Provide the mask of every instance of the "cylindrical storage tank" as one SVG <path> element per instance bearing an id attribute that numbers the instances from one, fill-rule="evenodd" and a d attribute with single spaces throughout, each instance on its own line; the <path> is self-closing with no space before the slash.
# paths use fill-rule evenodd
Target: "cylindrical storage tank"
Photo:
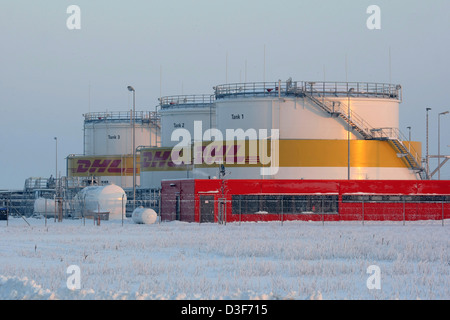
<path id="1" fill-rule="evenodd" d="M 216 174 L 215 170 L 205 169 L 200 169 L 190 165 L 186 170 L 174 170 L 169 164 L 171 151 L 174 146 L 182 144 L 187 146 L 192 147 L 194 141 L 199 139 L 194 133 L 200 133 L 200 138 L 204 138 L 203 134 L 209 129 L 216 127 L 216 118 L 214 100 L 214 95 L 183 95 L 181 96 L 170 96 L 160 98 L 159 114 L 161 118 L 161 149 L 151 148 L 147 150 L 141 150 L 140 155 L 141 159 L 140 182 L 141 187 L 148 188 L 160 188 L 162 179 L 199 178 L 208 178 L 208 176 Z M 172 135 L 176 129 L 182 129 L 187 135 L 182 138 L 175 134 L 172 142 Z"/>
<path id="2" fill-rule="evenodd" d="M 141 207 L 137 207 L 133 212 L 132 215 L 132 219 L 134 223 L 139 224 L 152 224 L 156 222 L 158 217 L 156 212 L 153 209 Z"/>
<path id="3" fill-rule="evenodd" d="M 277 144 L 278 161 L 269 175 L 267 170 L 262 170 L 263 164 L 251 166 L 225 162 L 225 166 L 230 173 L 228 179 L 259 179 L 263 178 L 298 179 L 418 179 L 418 166 L 420 166 L 420 143 L 408 143 L 399 130 L 399 107 L 402 97 L 401 87 L 396 85 L 371 83 L 305 82 L 289 82 L 227 84 L 215 86 L 216 128 L 224 134 L 224 139 L 229 141 L 234 138 L 224 133 L 241 130 L 241 140 L 258 141 L 266 139 L 274 134 L 274 128 L 279 132 Z M 258 147 L 258 153 L 247 155 L 247 159 L 261 159 L 265 151 Z M 266 130 L 266 135 L 262 137 L 260 130 Z M 273 162 L 265 166 L 270 167 Z"/>
<path id="4" fill-rule="evenodd" d="M 160 109 L 159 113 L 161 117 L 161 147 L 172 147 L 178 144 L 179 140 L 173 141 L 171 139 L 173 131 L 177 129 L 185 129 L 189 131 L 192 139 L 194 139 L 194 122 L 201 123 L 201 128 L 203 132 L 211 128 L 215 128 L 215 120 L 216 118 L 214 102 L 214 96 L 210 95 L 185 95 L 181 96 L 172 96 L 160 98 Z"/>
<path id="5" fill-rule="evenodd" d="M 81 165 L 83 170 L 87 170 L 102 183 L 112 183 L 120 186 L 124 188 L 129 188 L 133 187 L 133 179 L 132 175 L 133 169 L 128 159 L 133 156 L 133 112 L 129 111 L 127 112 L 97 112 L 84 114 L 84 157 L 90 157 L 83 160 Z M 147 112 L 137 111 L 134 113 L 135 141 L 135 148 L 142 146 L 149 146 L 156 147 L 160 145 L 160 116 L 155 112 Z M 140 185 L 139 168 L 139 161 L 137 158 L 136 167 L 136 185 Z M 109 160 L 110 156 L 114 156 L 118 159 Z M 116 171 L 120 169 L 120 174 Z M 82 176 L 87 176 L 83 172 Z M 91 166 L 87 169 L 87 165 Z"/>
<path id="6" fill-rule="evenodd" d="M 127 197 L 125 192 L 121 187 L 111 184 L 113 185 L 99 186 L 90 186 L 83 189 L 76 195 L 77 211 L 83 212 L 85 216 L 94 215 L 97 213 L 109 213 L 109 220 L 122 219 L 125 215 Z"/>
<path id="7" fill-rule="evenodd" d="M 274 83 L 234 84 L 216 86 L 216 101 L 217 129 L 225 133 L 227 129 L 268 129 L 279 129 L 279 139 L 347 139 L 347 123 L 337 113 L 347 114 L 350 108 L 350 115 L 365 128 L 391 128 L 398 131 L 399 121 L 399 114 L 400 94 L 392 85 L 363 83 L 349 83 L 303 82 L 299 83 L 273 82 Z M 352 133 L 351 139 L 364 139 L 356 131 Z M 323 109 L 323 105 L 331 111 L 327 112 Z M 277 90 L 280 85 L 281 91 Z"/>
<path id="8" fill-rule="evenodd" d="M 129 111 L 127 112 L 97 112 L 84 114 L 84 156 L 101 155 L 125 155 L 133 153 L 133 112 Z M 137 111 L 134 114 L 135 130 L 135 146 L 158 146 L 159 140 L 159 132 L 160 128 L 159 117 L 155 112 L 147 112 Z"/>

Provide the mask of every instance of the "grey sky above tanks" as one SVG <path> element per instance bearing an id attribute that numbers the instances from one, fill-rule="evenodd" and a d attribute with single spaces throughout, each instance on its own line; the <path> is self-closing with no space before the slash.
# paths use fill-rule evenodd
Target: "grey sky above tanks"
<path id="1" fill-rule="evenodd" d="M 25 178 L 55 175 L 56 136 L 58 138 L 58 171 L 65 175 L 67 155 L 83 153 L 83 114 L 89 112 L 121 111 L 132 109 L 132 97 L 126 86 L 131 85 L 136 89 L 136 110 L 154 110 L 160 95 L 195 94 L 213 93 L 213 86 L 225 83 L 286 80 L 290 77 L 298 81 L 352 81 L 394 83 L 403 86 L 403 102 L 400 107 L 400 128 L 407 136 L 410 125 L 413 140 L 422 141 L 425 152 L 426 130 L 426 107 L 430 107 L 429 154 L 437 154 L 438 113 L 450 110 L 448 95 L 450 67 L 450 0 L 414 1 L 373 1 L 357 0 L 339 1 L 327 0 L 315 1 L 287 0 L 283 1 L 247 0 L 213 1 L 209 0 L 127 1 L 56 1 L 18 1 L 0 2 L 1 67 L 0 78 L 0 151 L 0 189 L 22 189 Z M 441 153 L 450 154 L 450 115 L 441 117 Z M 370 30 L 366 25 L 370 15 L 366 11 L 371 4 L 380 7 L 381 29 Z M 71 4 L 80 7 L 80 29 L 69 30 L 67 9 Z M 450 179 L 450 164 L 441 171 L 441 179 Z M 431 167 L 435 168 L 437 161 L 432 160 Z"/>

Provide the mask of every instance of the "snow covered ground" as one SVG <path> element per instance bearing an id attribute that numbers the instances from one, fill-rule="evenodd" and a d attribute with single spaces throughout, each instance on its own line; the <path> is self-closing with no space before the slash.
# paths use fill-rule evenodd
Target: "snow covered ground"
<path id="1" fill-rule="evenodd" d="M 44 219 L 29 218 L 30 227 L 21 218 L 13 218 L 6 226 L 6 221 L 0 221 L 0 299 L 244 299 L 450 299 L 450 221 L 440 221 L 400 222 L 327 222 L 283 222 L 229 224 L 225 225 L 172 222 L 148 225 L 135 225 L 129 218 L 122 227 L 121 221 L 102 221 L 100 226 L 95 226 L 91 220 L 66 220 L 59 222 L 49 219 L 46 227 Z M 66 280 L 76 274 L 66 273 L 71 265 L 79 266 L 80 289 L 68 289 Z M 368 280 L 373 285 L 378 275 L 380 290 L 367 285 Z M 378 266 L 380 273 L 372 272 L 371 265 Z"/>

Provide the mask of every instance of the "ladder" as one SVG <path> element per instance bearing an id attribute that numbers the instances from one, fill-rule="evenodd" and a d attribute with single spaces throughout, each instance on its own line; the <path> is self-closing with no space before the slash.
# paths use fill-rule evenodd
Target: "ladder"
<path id="1" fill-rule="evenodd" d="M 410 151 L 404 144 L 401 140 L 394 138 L 390 138 L 392 139 L 388 139 L 389 142 L 394 149 L 396 151 L 398 156 L 402 158 L 402 159 L 407 165 L 407 166 L 413 170 L 421 171 L 423 169 L 421 166 L 420 162 Z"/>
<path id="2" fill-rule="evenodd" d="M 316 95 L 311 91 L 301 90 L 300 95 L 307 98 L 317 107 L 331 116 L 339 117 L 345 121 L 353 130 L 357 132 L 366 140 L 387 140 L 409 169 L 413 170 L 420 175 L 422 179 L 427 179 L 427 177 L 424 169 L 421 165 L 420 158 L 410 144 L 407 148 L 402 141 L 402 135 L 399 129 L 393 128 L 374 128 L 367 123 L 361 116 L 352 111 L 348 112 L 348 106 L 342 102 L 336 101 L 332 101 L 318 94 Z"/>
<path id="3" fill-rule="evenodd" d="M 311 100 L 314 104 L 324 111 L 332 116 L 337 116 L 344 120 L 352 129 L 357 131 L 364 139 L 369 140 L 374 139 L 374 138 L 371 132 L 372 127 L 361 117 L 354 112 L 345 110 L 347 106 L 341 102 L 337 101 L 331 101 L 324 98 L 320 99 L 309 93 L 304 92 L 304 96 Z"/>

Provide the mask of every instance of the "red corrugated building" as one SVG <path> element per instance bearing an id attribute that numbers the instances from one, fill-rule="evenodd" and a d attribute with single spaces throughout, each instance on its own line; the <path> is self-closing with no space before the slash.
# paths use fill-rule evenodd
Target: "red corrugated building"
<path id="1" fill-rule="evenodd" d="M 220 223 L 244 221 L 278 221 L 301 220 L 324 221 L 355 221 L 386 220 L 397 221 L 450 219 L 450 181 L 376 180 L 268 180 L 186 179 L 184 180 L 166 180 L 162 182 L 161 201 L 161 221 L 213 222 Z"/>

